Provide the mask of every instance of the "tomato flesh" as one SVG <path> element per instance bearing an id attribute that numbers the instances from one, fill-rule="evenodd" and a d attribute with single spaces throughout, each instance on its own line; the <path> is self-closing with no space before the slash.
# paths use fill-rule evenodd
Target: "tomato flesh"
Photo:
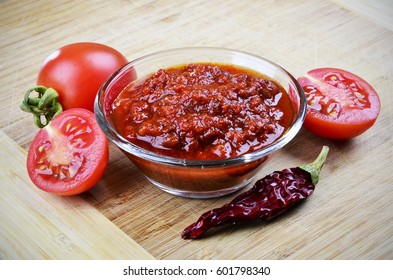
<path id="1" fill-rule="evenodd" d="M 59 95 L 59 100 L 64 110 L 75 108 L 84 108 L 94 112 L 94 103 L 95 97 L 100 87 L 110 75 L 123 66 L 129 61 L 118 51 L 106 45 L 90 42 L 80 42 L 64 46 L 55 51 L 45 59 L 38 75 L 37 84 L 42 86 L 55 88 Z"/>
<path id="2" fill-rule="evenodd" d="M 307 98 L 307 112 L 304 127 L 309 130 L 320 136 L 333 139 L 347 139 L 355 137 L 363 133 L 367 130 L 375 123 L 380 111 L 380 103 L 378 95 L 372 87 L 363 79 L 345 70 L 334 68 L 320 68 L 309 71 L 305 76 L 298 78 L 299 83 L 302 86 Z"/>
<path id="3" fill-rule="evenodd" d="M 84 109 L 70 109 L 57 116 L 44 128 L 37 133 L 29 149 L 27 160 L 27 167 L 30 178 L 37 187 L 45 191 L 61 195 L 73 195 L 86 191 L 95 185 L 102 177 L 106 168 L 108 160 L 108 145 L 107 138 L 100 129 L 97 124 L 93 113 Z"/>

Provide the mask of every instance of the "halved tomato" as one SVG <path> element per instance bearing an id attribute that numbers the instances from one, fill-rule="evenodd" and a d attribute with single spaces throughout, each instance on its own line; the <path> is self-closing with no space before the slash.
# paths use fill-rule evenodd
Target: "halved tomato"
<path id="1" fill-rule="evenodd" d="M 49 124 L 38 132 L 29 148 L 27 159 L 27 167 L 28 173 L 33 183 L 39 188 L 45 191 L 61 195 L 72 195 L 81 193 L 91 188 L 100 180 L 104 173 L 108 162 L 108 140 L 98 125 L 93 113 L 88 110 L 79 108 L 67 110 L 53 118 Z"/>
<path id="2" fill-rule="evenodd" d="M 361 134 L 367 130 L 375 123 L 380 111 L 380 101 L 378 95 L 371 85 L 358 76 L 342 69 L 332 68 L 319 68 L 310 71 L 305 75 L 297 79 L 305 92 L 307 99 L 307 112 L 304 124 L 305 128 L 320 136 L 332 139 L 347 139 L 355 137 Z"/>

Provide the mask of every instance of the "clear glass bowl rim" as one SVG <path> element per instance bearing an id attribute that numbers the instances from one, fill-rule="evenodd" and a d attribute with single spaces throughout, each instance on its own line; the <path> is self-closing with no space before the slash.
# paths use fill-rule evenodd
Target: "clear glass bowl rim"
<path id="1" fill-rule="evenodd" d="M 283 147 L 294 138 L 301 128 L 305 118 L 306 110 L 306 98 L 303 89 L 295 78 L 281 66 L 265 58 L 246 52 L 228 48 L 210 47 L 183 47 L 164 50 L 145 55 L 131 61 L 110 76 L 103 84 L 99 90 L 95 100 L 94 110 L 97 121 L 103 131 L 111 141 L 124 151 L 137 157 L 147 160 L 163 164 L 192 167 L 201 167 L 205 168 L 243 164 L 257 160 L 262 158 Z M 261 149 L 235 157 L 216 160 L 194 160 L 178 158 L 162 155 L 153 152 L 142 148 L 130 142 L 118 133 L 108 120 L 103 111 L 103 107 L 100 101 L 107 88 L 113 80 L 120 74 L 139 63 L 145 62 L 160 56 L 168 56 L 186 52 L 205 52 L 221 54 L 245 56 L 249 58 L 260 60 L 275 67 L 284 73 L 294 83 L 299 99 L 299 110 L 297 118 L 291 127 L 278 140 L 267 146 Z"/>

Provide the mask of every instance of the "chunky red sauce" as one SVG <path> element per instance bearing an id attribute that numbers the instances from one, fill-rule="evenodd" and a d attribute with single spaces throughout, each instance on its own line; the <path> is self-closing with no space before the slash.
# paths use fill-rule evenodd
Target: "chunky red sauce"
<path id="1" fill-rule="evenodd" d="M 220 159 L 238 156 L 248 152 L 257 150 L 277 140 L 288 128 L 292 120 L 293 112 L 289 98 L 284 89 L 276 83 L 253 71 L 231 65 L 192 64 L 160 70 L 148 77 L 128 85 L 113 103 L 113 121 L 118 132 L 124 137 L 136 145 L 161 154 L 180 158 L 206 160 L 211 159 Z"/>

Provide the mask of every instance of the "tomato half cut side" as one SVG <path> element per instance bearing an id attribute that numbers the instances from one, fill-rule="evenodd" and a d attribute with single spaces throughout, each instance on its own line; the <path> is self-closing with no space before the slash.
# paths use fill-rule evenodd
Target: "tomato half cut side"
<path id="1" fill-rule="evenodd" d="M 304 123 L 304 127 L 310 131 L 322 137 L 333 139 L 349 139 L 357 136 L 363 133 L 371 127 L 375 122 L 379 114 L 381 105 L 378 95 L 371 85 L 357 75 L 341 69 L 333 68 L 320 68 L 309 71 L 305 76 L 297 78 L 306 95 L 307 101 L 307 113 Z"/>
<path id="2" fill-rule="evenodd" d="M 37 133 L 30 146 L 27 157 L 27 168 L 29 176 L 32 181 L 36 186 L 44 191 L 60 195 L 73 195 L 81 193 L 96 185 L 103 175 L 107 166 L 109 153 L 108 148 L 108 141 L 105 135 L 98 126 L 93 113 L 85 109 L 77 108 L 67 110 L 53 118 L 49 124 Z"/>

